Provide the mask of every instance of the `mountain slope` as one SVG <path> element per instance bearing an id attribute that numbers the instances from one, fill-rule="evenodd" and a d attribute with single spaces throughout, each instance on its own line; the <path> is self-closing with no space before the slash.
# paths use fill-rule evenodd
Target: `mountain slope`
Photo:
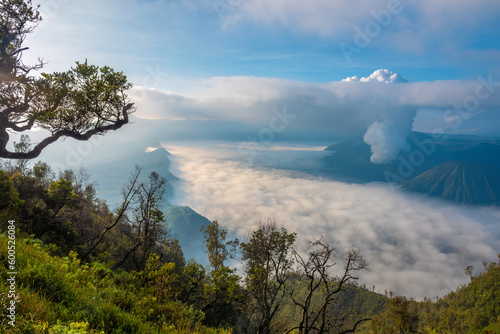
<path id="1" fill-rule="evenodd" d="M 484 164 L 465 161 L 450 161 L 441 164 L 403 183 L 403 188 L 408 190 L 427 194 L 433 196 L 468 204 L 500 204 L 500 171 L 492 166 Z"/>
<path id="2" fill-rule="evenodd" d="M 12 277 L 4 269 L 0 273 L 0 283 L 2 306 L 0 333 L 85 333 L 89 334 L 105 333 L 190 334 L 231 334 L 231 329 L 210 328 L 203 325 L 205 314 L 191 306 L 171 298 L 161 297 L 165 283 L 160 287 L 152 281 L 143 278 L 148 274 L 131 273 L 119 270 L 115 271 L 109 269 L 108 265 L 100 262 L 82 263 L 75 252 L 71 251 L 68 257 L 59 257 L 54 255 L 55 245 L 46 245 L 41 240 L 30 238 L 24 239 L 19 238 L 16 244 L 16 265 L 21 269 L 15 277 L 15 303 L 10 302 L 11 298 L 7 298 L 7 292 L 13 292 L 8 279 Z M 7 269 L 8 249 L 8 237 L 4 232 L 0 237 L 0 264 Z M 14 307 L 14 317 L 9 319 L 7 306 Z M 175 288 L 180 290 L 182 285 L 176 282 Z M 7 322 L 15 318 L 14 327 Z M 149 269 L 148 273 L 162 271 L 155 269 Z"/>
<path id="3" fill-rule="evenodd" d="M 165 216 L 167 225 L 173 235 L 177 236 L 187 259 L 194 257 L 202 264 L 208 264 L 208 257 L 202 252 L 206 249 L 203 240 L 203 235 L 200 231 L 201 225 L 207 225 L 211 222 L 188 207 L 171 205 L 170 201 L 174 197 L 175 185 L 179 179 L 170 172 L 171 161 L 169 160 L 170 153 L 162 147 L 149 151 L 140 151 L 134 150 L 129 154 L 117 157 L 111 161 L 88 169 L 93 179 L 97 180 L 98 190 L 98 196 L 106 200 L 112 209 L 119 206 L 121 202 L 121 188 L 129 179 L 135 165 L 142 167 L 141 180 L 145 180 L 151 171 L 155 171 L 167 179 L 166 197 L 163 209 Z"/>
<path id="4" fill-rule="evenodd" d="M 197 262 L 204 264 L 208 264 L 208 259 L 207 255 L 203 253 L 205 250 L 204 237 L 200 230 L 202 226 L 206 226 L 212 222 L 200 215 L 189 207 L 187 206 L 169 206 L 164 210 L 166 221 L 171 232 L 174 235 L 178 238 L 184 253 L 185 259 L 196 258 Z"/>

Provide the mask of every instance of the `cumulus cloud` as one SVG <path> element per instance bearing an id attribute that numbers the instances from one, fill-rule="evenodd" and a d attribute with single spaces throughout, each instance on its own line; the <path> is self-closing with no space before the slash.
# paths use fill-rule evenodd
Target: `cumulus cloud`
<path id="1" fill-rule="evenodd" d="M 241 162 L 238 152 L 211 148 L 170 147 L 179 175 L 184 181 L 184 195 L 181 200 L 208 218 L 215 219 L 242 237 L 255 227 L 255 222 L 262 218 L 274 218 L 289 230 L 298 232 L 301 239 L 309 239 L 323 235 L 341 251 L 353 246 L 360 249 L 370 264 L 371 271 L 361 273 L 362 282 L 370 286 L 374 284 L 381 292 L 385 290 L 420 298 L 427 296 L 440 296 L 468 281 L 462 269 L 471 264 L 481 267 L 481 261 L 494 261 L 499 250 L 500 226 L 491 223 L 500 219 L 500 212 L 495 209 L 477 209 L 457 206 L 446 203 L 396 191 L 386 186 L 374 184 L 364 185 L 349 184 L 316 178 L 302 177 L 280 170 L 251 167 Z"/>
<path id="2" fill-rule="evenodd" d="M 356 81 L 365 82 L 371 82 L 394 83 L 400 83 L 409 82 L 399 74 L 393 72 L 387 69 L 380 69 L 373 72 L 370 76 L 358 78 L 357 76 L 353 76 L 342 80 L 342 81 L 347 82 L 353 82 L 351 81 L 358 82 Z"/>
<path id="3" fill-rule="evenodd" d="M 474 81 L 445 81 L 406 83 L 403 77 L 386 69 L 379 69 L 368 76 L 359 78 L 351 77 L 342 81 L 334 81 L 327 83 L 310 83 L 280 79 L 245 76 L 231 77 L 214 77 L 202 81 L 196 89 L 183 94 L 165 92 L 139 87 L 132 88 L 131 95 L 138 107 L 137 117 L 178 121 L 177 125 L 165 124 L 166 133 L 178 133 L 177 128 L 182 129 L 181 137 L 192 135 L 197 139 L 212 138 L 215 132 L 219 137 L 234 138 L 235 134 L 261 142 L 281 138 L 288 140 L 310 140 L 335 141 L 346 137 L 363 136 L 372 149 L 374 163 L 383 163 L 394 159 L 402 147 L 419 109 L 426 109 L 425 119 L 420 118 L 418 124 L 426 124 L 427 128 L 417 130 L 430 132 L 435 129 L 458 128 L 455 116 L 465 118 L 489 110 L 488 117 L 493 118 L 500 106 L 499 82 L 490 77 Z M 492 123 L 484 120 L 484 124 L 491 128 Z M 481 130 L 481 126 L 475 124 L 474 129 Z M 455 106 L 463 106 L 457 111 Z"/>

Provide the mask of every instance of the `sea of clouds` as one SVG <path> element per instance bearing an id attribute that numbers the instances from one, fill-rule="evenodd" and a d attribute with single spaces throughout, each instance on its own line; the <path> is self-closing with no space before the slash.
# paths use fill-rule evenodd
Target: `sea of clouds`
<path id="1" fill-rule="evenodd" d="M 360 283 L 375 287 L 383 294 L 385 290 L 418 298 L 440 296 L 469 281 L 463 269 L 472 263 L 476 268 L 476 274 L 482 267 L 482 262 L 495 261 L 500 249 L 500 210 L 486 207 L 467 207 L 395 190 L 384 184 L 349 184 L 276 168 L 268 168 L 256 163 L 241 162 L 239 152 L 233 147 L 215 145 L 199 147 L 166 145 L 176 166 L 174 171 L 183 181 L 177 200 L 212 220 L 217 220 L 240 238 L 245 238 L 260 220 L 275 219 L 279 225 L 298 233 L 300 243 L 324 235 L 331 244 L 336 246 L 341 257 L 342 251 L 354 247 L 359 248 L 369 264 L 370 270 L 362 273 Z M 296 157 L 298 161 L 304 156 L 298 151 Z M 316 159 L 326 153 L 316 152 Z"/>

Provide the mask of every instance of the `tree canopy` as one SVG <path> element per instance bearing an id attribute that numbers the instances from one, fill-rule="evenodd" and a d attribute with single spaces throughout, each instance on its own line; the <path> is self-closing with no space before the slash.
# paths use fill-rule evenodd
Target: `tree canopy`
<path id="1" fill-rule="evenodd" d="M 22 53 L 29 48 L 23 45 L 26 36 L 33 31 L 42 19 L 37 7 L 33 7 L 31 0 L 2 0 L 0 4 L 0 158 L 29 159 L 37 157 L 44 148 L 63 137 L 69 137 L 79 140 L 87 140 L 94 135 L 103 134 L 110 130 L 116 130 L 129 122 L 128 116 L 135 110 L 126 93 L 132 86 L 122 72 L 118 72 L 107 66 L 100 67 L 83 62 L 76 62 L 76 66 L 65 72 L 43 73 L 39 76 L 32 75 L 33 71 L 40 70 L 44 64 L 41 59 L 36 65 L 25 65 L 22 60 Z M 10 133 L 21 133 L 35 128 L 48 130 L 50 135 L 35 145 L 28 152 L 13 152 L 8 149 Z"/>

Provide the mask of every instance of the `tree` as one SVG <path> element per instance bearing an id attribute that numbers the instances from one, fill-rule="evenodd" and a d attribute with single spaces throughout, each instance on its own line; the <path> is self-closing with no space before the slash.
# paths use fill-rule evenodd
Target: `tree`
<path id="1" fill-rule="evenodd" d="M 34 164 L 32 172 L 32 175 L 35 179 L 37 184 L 41 186 L 42 187 L 47 188 L 54 179 L 55 178 L 55 174 L 53 173 L 51 168 L 48 164 L 44 162 L 39 161 Z"/>
<path id="2" fill-rule="evenodd" d="M 159 302 L 162 303 L 171 300 L 177 300 L 182 292 L 181 280 L 179 278 L 179 274 L 176 272 L 174 263 L 162 263 L 160 256 L 155 253 L 150 254 L 143 270 L 139 275 L 143 284 L 145 284 L 151 288 L 153 294 L 157 297 Z"/>
<path id="3" fill-rule="evenodd" d="M 293 264 L 292 252 L 292 247 L 296 239 L 296 233 L 290 233 L 284 228 L 278 229 L 275 221 L 269 220 L 266 222 L 259 222 L 258 227 L 251 235 L 247 243 L 242 243 L 242 258 L 245 262 L 246 284 L 254 306 L 249 317 L 249 322 L 255 324 L 257 334 L 267 334 L 272 332 L 272 321 L 283 302 L 286 294 L 287 283 L 292 274 L 291 268 Z"/>
<path id="4" fill-rule="evenodd" d="M 395 321 L 396 329 L 399 333 L 418 333 L 416 330 L 419 321 L 418 316 L 410 311 L 410 302 L 405 296 L 397 296 L 389 301 L 389 307 L 390 313 Z"/>
<path id="5" fill-rule="evenodd" d="M 122 196 L 123 200 L 121 205 L 119 209 L 117 210 L 116 215 L 110 215 L 108 218 L 108 223 L 95 239 L 91 241 L 91 246 L 87 249 L 82 257 L 82 260 L 85 260 L 104 239 L 105 235 L 119 224 L 123 219 L 129 207 L 139 191 L 140 191 L 140 186 L 137 186 L 139 177 L 141 172 L 140 168 L 136 167 L 129 180 L 128 184 L 124 185 L 122 189 Z"/>
<path id="6" fill-rule="evenodd" d="M 177 274 L 182 274 L 186 265 L 185 256 L 184 258 L 184 253 L 177 237 L 173 237 L 164 241 L 162 252 L 162 257 L 164 262 L 169 263 L 175 263 L 175 270 Z"/>
<path id="7" fill-rule="evenodd" d="M 225 261 L 228 259 L 234 258 L 239 243 L 238 239 L 226 241 L 227 233 L 227 229 L 225 229 L 216 221 L 211 222 L 213 223 L 201 227 L 200 232 L 204 232 L 204 240 L 207 250 L 204 252 L 208 254 L 209 260 L 213 270 L 216 271 L 225 266 Z"/>
<path id="8" fill-rule="evenodd" d="M 197 304 L 199 305 L 203 303 L 201 300 L 203 295 L 204 286 L 207 279 L 205 269 L 202 264 L 196 263 L 192 257 L 183 269 L 182 277 L 184 290 L 183 292 L 182 301 L 190 305 Z"/>
<path id="9" fill-rule="evenodd" d="M 79 214 L 81 203 L 81 197 L 76 194 L 71 182 L 63 179 L 53 180 L 49 169 L 42 163 L 40 163 L 25 175 L 17 173 L 12 176 L 12 179 L 20 198 L 24 203 L 21 212 L 21 218 L 19 222 L 20 227 L 26 234 L 33 234 L 45 242 L 50 243 L 57 243 L 62 253 L 72 248 L 77 244 L 78 234 L 75 228 L 79 220 Z M 35 170 L 39 177 L 34 176 Z"/>
<path id="10" fill-rule="evenodd" d="M 211 223 L 202 227 L 200 231 L 204 233 L 204 240 L 207 250 L 205 251 L 208 255 L 212 269 L 207 283 L 204 289 L 204 297 L 205 301 L 202 310 L 206 315 L 205 323 L 212 326 L 229 325 L 234 325 L 236 321 L 236 315 L 238 314 L 239 304 L 243 297 L 242 290 L 239 285 L 240 277 L 236 274 L 236 270 L 227 267 L 225 261 L 235 257 L 236 249 L 239 244 L 238 239 L 226 241 L 227 233 L 227 229 L 223 228 L 216 220 Z"/>
<path id="11" fill-rule="evenodd" d="M 0 3 L 0 158 L 31 159 L 37 157 L 44 148 L 63 137 L 69 137 L 79 140 L 87 140 L 94 135 L 104 134 L 108 131 L 118 129 L 129 122 L 128 116 L 135 110 L 125 91 L 133 87 L 122 72 L 116 72 L 108 66 L 100 67 L 83 62 L 76 62 L 76 66 L 65 72 L 57 72 L 50 74 L 42 73 L 41 77 L 34 77 L 30 73 L 43 67 L 43 62 L 30 66 L 22 63 L 22 52 L 29 48 L 22 46 L 27 34 L 31 33 L 42 19 L 38 11 L 38 7 L 34 8 L 30 0 L 5 0 Z M 51 135 L 38 143 L 28 151 L 10 151 L 7 147 L 11 132 L 21 133 L 35 128 L 39 128 L 50 131 Z"/>
<path id="12" fill-rule="evenodd" d="M 293 253 L 298 267 L 296 271 L 299 275 L 299 281 L 307 284 L 305 296 L 295 296 L 293 289 L 290 293 L 293 302 L 300 312 L 300 319 L 298 324 L 290 328 L 286 333 L 309 334 L 307 333 L 321 334 L 330 333 L 334 330 L 338 333 L 347 333 L 354 332 L 359 324 L 370 319 L 357 320 L 353 325 L 348 324 L 349 311 L 343 311 L 341 315 L 335 314 L 333 306 L 336 301 L 335 297 L 344 289 L 345 285 L 353 282 L 359 278 L 353 275 L 359 270 L 366 269 L 367 265 L 358 250 L 350 249 L 346 254 L 344 270 L 339 278 L 330 276 L 329 270 L 337 264 L 333 262 L 334 254 L 334 249 L 322 240 L 308 241 L 308 255 L 305 259 L 296 249 Z"/>
<path id="13" fill-rule="evenodd" d="M 27 80 L 27 78 L 21 76 L 28 73 L 32 70 L 40 69 L 43 65 L 41 61 L 37 64 L 33 66 L 28 66 L 22 63 L 21 58 L 23 52 L 29 48 L 21 46 L 27 34 L 33 31 L 37 23 L 41 21 L 41 17 L 38 11 L 39 6 L 33 9 L 31 1 L 15 0 L 3 0 L 0 5 L 1 20 L 0 25 L 0 80 L 5 81 L 15 80 L 16 77 Z"/>

